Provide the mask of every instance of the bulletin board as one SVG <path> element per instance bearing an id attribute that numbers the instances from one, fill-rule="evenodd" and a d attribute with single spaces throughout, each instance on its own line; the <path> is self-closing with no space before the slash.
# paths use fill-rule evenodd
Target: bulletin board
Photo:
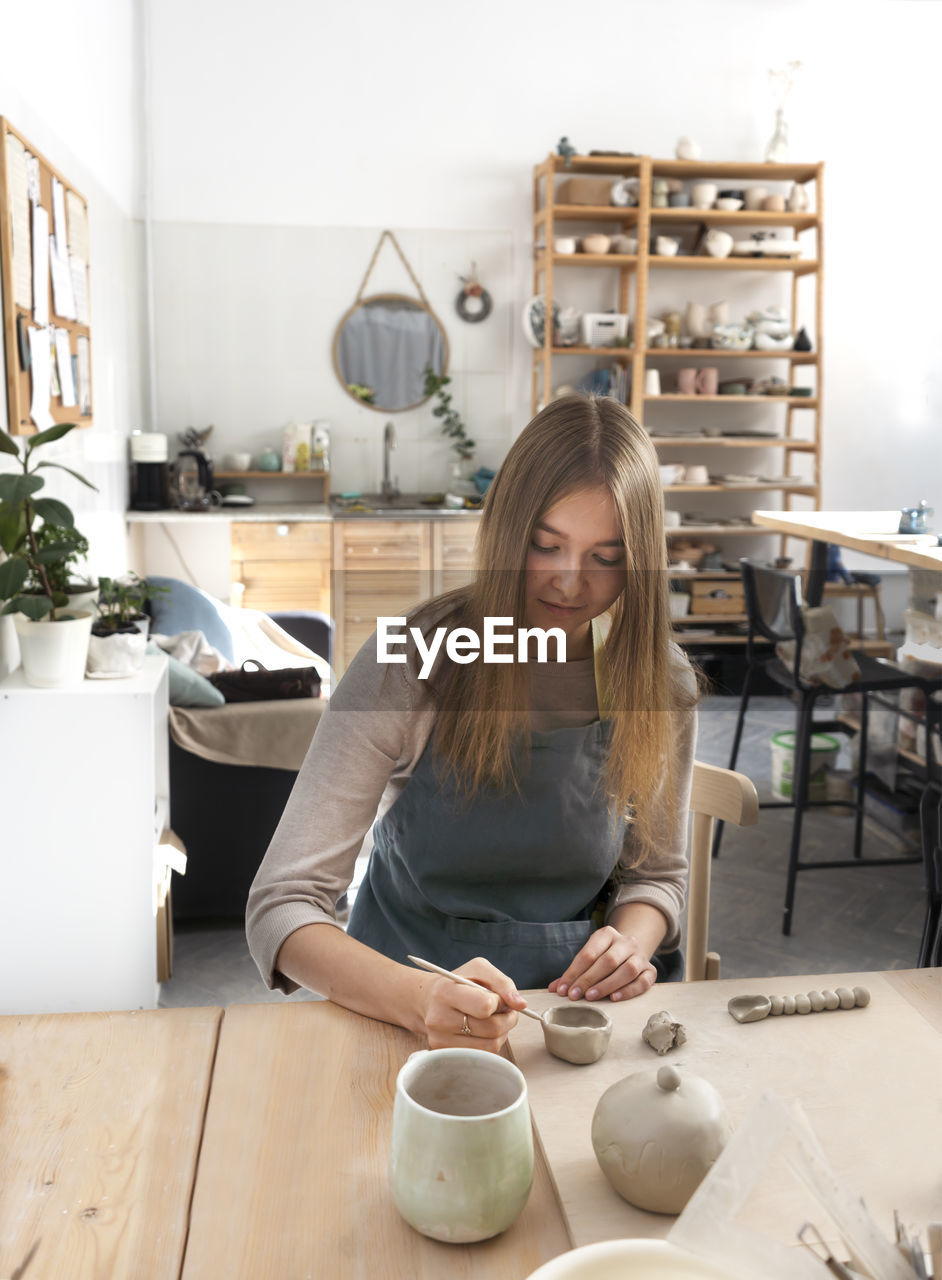
<path id="1" fill-rule="evenodd" d="M 0 115 L 0 255 L 7 414 L 11 435 L 31 435 L 56 423 L 73 422 L 81 426 L 92 426 L 91 344 L 89 298 L 89 243 L 87 201 L 23 136 Z"/>

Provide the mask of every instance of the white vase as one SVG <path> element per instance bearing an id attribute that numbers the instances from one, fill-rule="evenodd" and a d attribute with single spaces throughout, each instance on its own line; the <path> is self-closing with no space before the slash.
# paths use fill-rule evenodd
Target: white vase
<path id="1" fill-rule="evenodd" d="M 87 671 L 91 674 L 132 675 L 142 667 L 147 647 L 147 636 L 140 630 L 136 628 L 133 632 L 119 632 L 106 636 L 90 635 L 87 658 Z"/>
<path id="2" fill-rule="evenodd" d="M 707 233 L 704 239 L 704 246 L 708 254 L 715 258 L 724 258 L 730 255 L 734 242 L 732 235 L 718 228 L 711 228 Z"/>
<path id="3" fill-rule="evenodd" d="M 782 108 L 777 108 L 775 118 L 775 129 L 772 137 L 767 144 L 764 158 L 767 163 L 784 163 L 788 157 L 788 132 L 784 117 L 784 112 Z"/>
<path id="4" fill-rule="evenodd" d="M 809 197 L 806 185 L 796 182 L 792 186 L 788 199 L 788 208 L 790 212 L 797 213 L 806 212 L 809 207 Z"/>
<path id="5" fill-rule="evenodd" d="M 22 614 L 14 615 L 15 626 L 19 642 L 25 679 L 30 686 L 42 688 L 63 688 L 81 684 L 84 679 L 93 616 L 91 612 L 81 612 L 75 616 L 54 621 L 47 619 L 32 621 Z"/>
<path id="6" fill-rule="evenodd" d="M 688 335 L 695 339 L 708 336 L 709 331 L 706 327 L 706 309 L 704 305 L 690 300 L 686 305 L 685 316 L 685 325 Z"/>

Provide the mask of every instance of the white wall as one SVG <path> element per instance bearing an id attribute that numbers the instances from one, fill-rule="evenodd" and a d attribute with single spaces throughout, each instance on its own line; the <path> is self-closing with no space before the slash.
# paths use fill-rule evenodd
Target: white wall
<path id="1" fill-rule="evenodd" d="M 100 490 L 96 495 L 60 473 L 46 471 L 48 492 L 62 497 L 76 513 L 76 524 L 90 540 L 92 571 L 113 574 L 127 565 L 123 514 L 127 504 L 127 434 L 144 424 L 147 368 L 144 316 L 142 205 L 143 162 L 141 116 L 142 35 L 139 6 L 132 0 L 87 0 L 80 6 L 61 0 L 47 0 L 42 5 L 5 2 L 0 7 L 0 113 L 83 193 L 88 203 L 90 243 L 90 291 L 94 427 L 76 431 L 46 452 L 86 475 Z"/>
<path id="2" fill-rule="evenodd" d="M 46 456 L 66 463 L 95 483 L 99 492 L 92 492 L 60 472 L 46 470 L 47 492 L 60 497 L 75 511 L 76 524 L 90 541 L 90 571 L 112 575 L 125 571 L 127 560 L 124 513 L 128 502 L 127 434 L 145 424 L 147 375 L 142 214 L 142 12 L 136 0 L 83 0 L 82 5 L 56 0 L 35 4 L 2 0 L 0 7 L 0 113 L 86 197 L 89 212 L 93 406 L 94 426 L 47 447 Z M 0 677 L 19 659 L 10 618 L 0 621 Z M 0 467 L 8 467 L 11 459 L 1 456 Z"/>
<path id="3" fill-rule="evenodd" d="M 509 441 L 522 426 L 529 409 L 529 355 L 519 334 L 517 311 L 531 291 L 531 168 L 565 132 L 582 150 L 603 146 L 670 157 L 679 134 L 694 134 L 707 158 L 759 160 L 773 124 L 766 69 L 798 58 L 805 68 L 787 106 L 793 160 L 827 160 L 823 506 L 892 508 L 926 496 L 942 511 L 942 440 L 937 428 L 942 402 L 934 354 L 942 344 L 942 318 L 927 271 L 933 260 L 931 213 L 942 194 L 934 153 L 936 53 L 942 29 L 942 6 L 893 0 L 677 0 L 668 7 L 656 0 L 574 9 L 570 0 L 480 0 L 460 7 L 431 0 L 362 0 L 357 6 L 275 0 L 262 10 L 248 0 L 162 0 L 152 6 L 154 209 L 161 267 L 158 311 L 161 427 L 174 430 L 190 419 L 241 421 L 224 395 L 198 398 L 191 365 L 173 353 L 181 307 L 210 343 L 215 329 L 275 327 L 284 286 L 272 285 L 276 305 L 266 309 L 251 262 L 252 289 L 226 297 L 226 316 L 219 316 L 200 256 L 207 245 L 263 246 L 262 260 L 277 262 L 277 228 L 293 291 L 305 281 L 320 304 L 310 331 L 310 378 L 297 402 L 306 416 L 330 415 L 349 448 L 341 456 L 344 485 L 361 458 L 378 457 L 379 424 L 336 392 L 326 339 L 346 297 L 351 302 L 379 228 L 395 227 L 420 260 L 431 242 L 448 250 L 431 272 L 444 298 L 479 246 L 501 237 L 501 267 L 483 281 L 494 290 L 501 340 L 489 351 L 489 371 L 505 381 L 504 397 L 463 406 L 472 432 Z M 238 429 L 252 446 L 291 414 L 262 352 L 238 368 L 252 420 Z M 427 412 L 408 427 L 420 449 L 437 437 Z M 330 258 L 330 296 L 311 265 Z M 443 302 L 450 336 L 468 331 Z M 301 235 L 308 257 L 290 256 Z"/>

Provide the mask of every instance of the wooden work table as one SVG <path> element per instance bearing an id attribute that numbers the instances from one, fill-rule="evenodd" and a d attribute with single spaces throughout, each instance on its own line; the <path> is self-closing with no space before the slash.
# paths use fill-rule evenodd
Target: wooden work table
<path id="1" fill-rule="evenodd" d="M 826 565 L 828 543 L 854 550 L 912 568 L 942 571 L 942 550 L 936 533 L 902 535 L 898 531 L 900 510 L 892 511 L 814 511 L 807 512 L 755 511 L 752 516 L 754 524 L 787 536 L 810 540 L 812 544 L 812 557 L 806 597 L 811 604 L 819 604 Z"/>
<path id="2" fill-rule="evenodd" d="M 670 1060 L 708 1077 L 721 1091 L 736 1122 L 765 1087 L 801 1100 L 833 1166 L 863 1196 L 885 1230 L 892 1207 L 920 1230 L 939 1208 L 937 1160 L 942 1143 L 938 1082 L 942 1077 L 942 970 L 693 983 L 655 989 L 635 1001 L 609 1007 L 616 1025 L 608 1055 L 589 1067 L 574 1067 L 546 1056 L 537 1024 L 522 1018 L 511 1036 L 512 1054 L 526 1076 L 538 1136 L 536 1177 L 528 1205 L 514 1226 L 496 1240 L 468 1246 L 442 1245 L 419 1236 L 398 1217 L 387 1192 L 386 1171 L 395 1077 L 418 1041 L 406 1032 L 319 1002 L 132 1013 L 0 1017 L 0 1276 L 8 1276 L 40 1237 L 32 1275 L 92 1280 L 127 1276 L 297 1280 L 301 1277 L 522 1280 L 544 1261 L 579 1242 L 630 1235 L 664 1235 L 674 1219 L 639 1213 L 613 1194 L 598 1169 L 589 1142 L 589 1122 L 597 1098 L 616 1078 L 659 1062 L 638 1036 L 645 1019 L 664 1005 L 689 1028 L 689 1042 Z M 782 1018 L 741 1026 L 725 1013 L 729 996 L 749 990 L 791 993 L 839 983 L 869 985 L 874 997 L 868 1009 Z M 803 1219 L 801 1194 L 774 1183 L 749 1211 L 752 1224 L 788 1240 Z M 529 994 L 535 1008 L 554 1001 L 543 992 Z"/>

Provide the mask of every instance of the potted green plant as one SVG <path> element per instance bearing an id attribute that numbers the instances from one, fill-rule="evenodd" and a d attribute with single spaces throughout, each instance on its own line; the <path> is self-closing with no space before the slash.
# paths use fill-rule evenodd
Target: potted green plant
<path id="1" fill-rule="evenodd" d="M 56 498 L 38 496 L 46 483 L 39 471 L 51 467 L 66 472 L 91 489 L 96 487 L 65 465 L 48 459 L 37 460 L 37 450 L 73 431 L 76 424 L 57 424 L 25 440 L 22 453 L 13 437 L 0 430 L 0 451 L 18 460 L 19 472 L 0 473 L 0 547 L 7 557 L 0 565 L 0 614 L 13 614 L 27 683 L 39 687 L 60 687 L 79 683 L 84 677 L 92 614 L 90 610 L 71 611 L 68 592 L 61 590 L 61 576 L 75 555 L 75 541 L 60 537 L 55 532 L 74 529 L 74 518 L 70 508 Z"/>
<path id="2" fill-rule="evenodd" d="M 79 610 L 91 609 L 93 613 L 99 594 L 98 584 L 89 576 L 82 576 L 75 571 L 84 562 L 89 550 L 88 540 L 76 527 L 60 528 L 43 523 L 36 529 L 36 542 L 41 551 L 55 545 L 62 553 L 62 558 L 46 565 L 47 576 L 52 590 L 69 596 L 66 611 L 73 614 Z M 31 574 L 24 589 L 29 594 L 43 595 L 43 588 L 36 575 Z"/>
<path id="3" fill-rule="evenodd" d="M 99 581 L 99 594 L 96 617 L 92 626 L 88 654 L 88 674 L 99 676 L 131 675 L 142 666 L 146 650 L 149 621 L 143 608 L 149 592 L 147 582 L 133 573 L 119 579 L 102 576 Z"/>

